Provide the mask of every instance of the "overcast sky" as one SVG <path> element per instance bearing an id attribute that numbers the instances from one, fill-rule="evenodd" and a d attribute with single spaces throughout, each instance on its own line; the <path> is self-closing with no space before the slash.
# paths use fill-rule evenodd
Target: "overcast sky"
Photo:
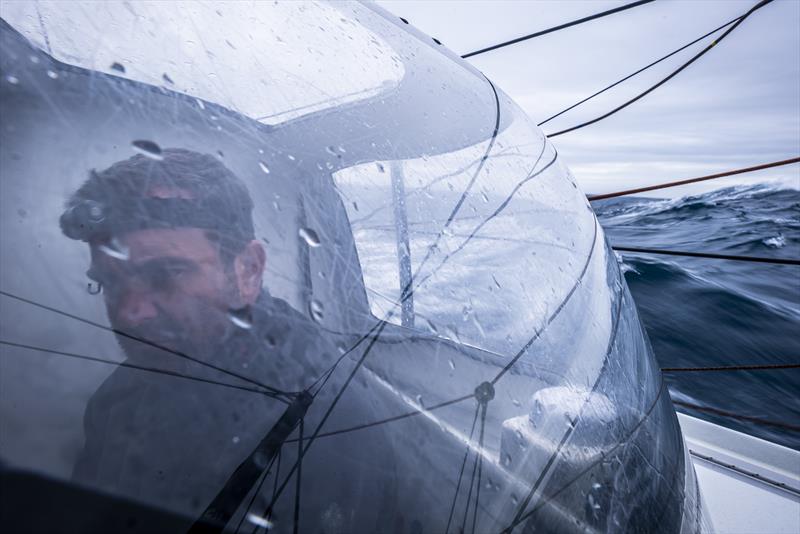
<path id="1" fill-rule="evenodd" d="M 586 191 L 596 193 L 701 175 L 800 156 L 800 0 L 778 0 L 757 11 L 712 50 L 659 89 L 614 116 L 586 128 L 552 139 Z M 747 11 L 756 1 L 721 0 L 703 1 L 662 0 L 468 59 L 538 122 Z M 379 4 L 461 54 L 615 7 L 629 2 L 598 0 L 431 1 L 379 0 Z M 710 42 L 710 37 L 597 98 L 544 125 L 545 132 L 555 132 L 597 116 L 641 92 L 681 65 Z M 729 185 L 774 180 L 800 189 L 800 165 L 796 165 L 657 192 L 657 196 L 685 195 Z"/>

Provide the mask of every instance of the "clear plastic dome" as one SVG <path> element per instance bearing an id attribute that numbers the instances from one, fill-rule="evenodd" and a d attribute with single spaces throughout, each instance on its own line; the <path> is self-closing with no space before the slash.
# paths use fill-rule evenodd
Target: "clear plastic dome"
<path id="1" fill-rule="evenodd" d="M 374 6 L 333 3 L 3 3 L 1 24 L 0 237 L 0 369 L 0 459 L 8 484 L 16 484 L 14 524 L 92 530 L 270 530 L 278 532 L 697 532 L 709 530 L 674 411 L 620 270 L 589 205 L 552 144 L 501 90 L 447 49 Z"/>

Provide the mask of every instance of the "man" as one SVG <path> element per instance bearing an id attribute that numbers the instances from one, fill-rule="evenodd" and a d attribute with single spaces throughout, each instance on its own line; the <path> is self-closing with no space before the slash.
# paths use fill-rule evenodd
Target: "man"
<path id="1" fill-rule="evenodd" d="M 159 374 L 119 366 L 90 398 L 84 420 L 86 442 L 74 468 L 73 478 L 78 482 L 197 518 L 221 492 L 237 467 L 247 459 L 285 411 L 293 393 L 307 390 L 336 360 L 338 354 L 313 323 L 281 300 L 271 297 L 261 283 L 268 256 L 255 236 L 252 214 L 254 206 L 245 185 L 215 157 L 181 149 L 166 149 L 157 154 L 140 154 L 95 173 L 73 194 L 60 221 L 65 236 L 88 242 L 92 261 L 88 274 L 102 292 L 110 322 L 129 363 L 167 371 Z M 392 502 L 390 484 L 368 480 L 374 473 L 369 461 L 353 464 L 349 451 L 310 455 L 303 469 L 303 480 L 312 479 L 316 490 L 304 508 L 307 525 L 327 523 L 327 530 L 374 530 Z M 358 400 L 364 387 L 354 384 L 337 407 L 340 425 L 377 419 Z M 335 376 L 311 408 L 307 422 L 318 420 L 342 381 Z M 271 517 L 290 530 L 291 496 L 280 502 Z M 280 449 L 287 466 L 297 459 L 295 446 Z M 393 477 L 392 467 L 383 456 L 380 471 Z M 356 442 L 345 436 L 341 442 L 347 450 Z M 176 375 L 191 375 L 207 382 L 192 381 Z M 223 382 L 244 388 L 225 387 L 210 382 Z M 390 451 L 389 444 L 378 444 L 379 450 Z"/>

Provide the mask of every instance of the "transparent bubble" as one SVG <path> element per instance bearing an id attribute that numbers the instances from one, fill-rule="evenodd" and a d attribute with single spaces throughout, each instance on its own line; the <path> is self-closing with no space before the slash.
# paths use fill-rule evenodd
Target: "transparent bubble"
<path id="1" fill-rule="evenodd" d="M 309 310 L 312 318 L 317 322 L 322 322 L 324 315 L 324 307 L 320 302 L 316 300 L 312 300 L 309 305 Z"/>
<path id="2" fill-rule="evenodd" d="M 140 153 L 152 159 L 159 161 L 163 159 L 162 151 L 159 145 L 152 141 L 146 140 L 136 140 L 132 142 L 132 146 Z"/>
<path id="3" fill-rule="evenodd" d="M 234 325 L 245 330 L 252 328 L 252 311 L 248 305 L 239 309 L 231 309 L 228 313 L 229 318 Z"/>
<path id="4" fill-rule="evenodd" d="M 313 247 L 319 247 L 321 243 L 320 244 L 320 239 L 316 232 L 312 229 L 303 227 L 299 229 L 298 233 L 301 238 L 305 241 L 308 246 Z"/>

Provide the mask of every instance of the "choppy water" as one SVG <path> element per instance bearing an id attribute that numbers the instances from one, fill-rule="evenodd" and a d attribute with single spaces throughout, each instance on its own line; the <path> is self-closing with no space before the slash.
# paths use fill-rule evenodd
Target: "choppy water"
<path id="1" fill-rule="evenodd" d="M 800 266 L 790 266 L 624 253 L 626 277 L 661 367 L 683 367 L 800 362 Z M 784 258 L 800 258 L 800 190 L 760 185 L 732 187 L 673 200 L 659 200 L 635 197 L 595 201 L 595 208 L 612 244 L 632 246 Z M 800 427 L 800 369 L 780 370 L 677 373 L 666 375 L 674 400 Z M 696 411 L 678 406 L 678 410 L 800 450 L 800 431 Z"/>

